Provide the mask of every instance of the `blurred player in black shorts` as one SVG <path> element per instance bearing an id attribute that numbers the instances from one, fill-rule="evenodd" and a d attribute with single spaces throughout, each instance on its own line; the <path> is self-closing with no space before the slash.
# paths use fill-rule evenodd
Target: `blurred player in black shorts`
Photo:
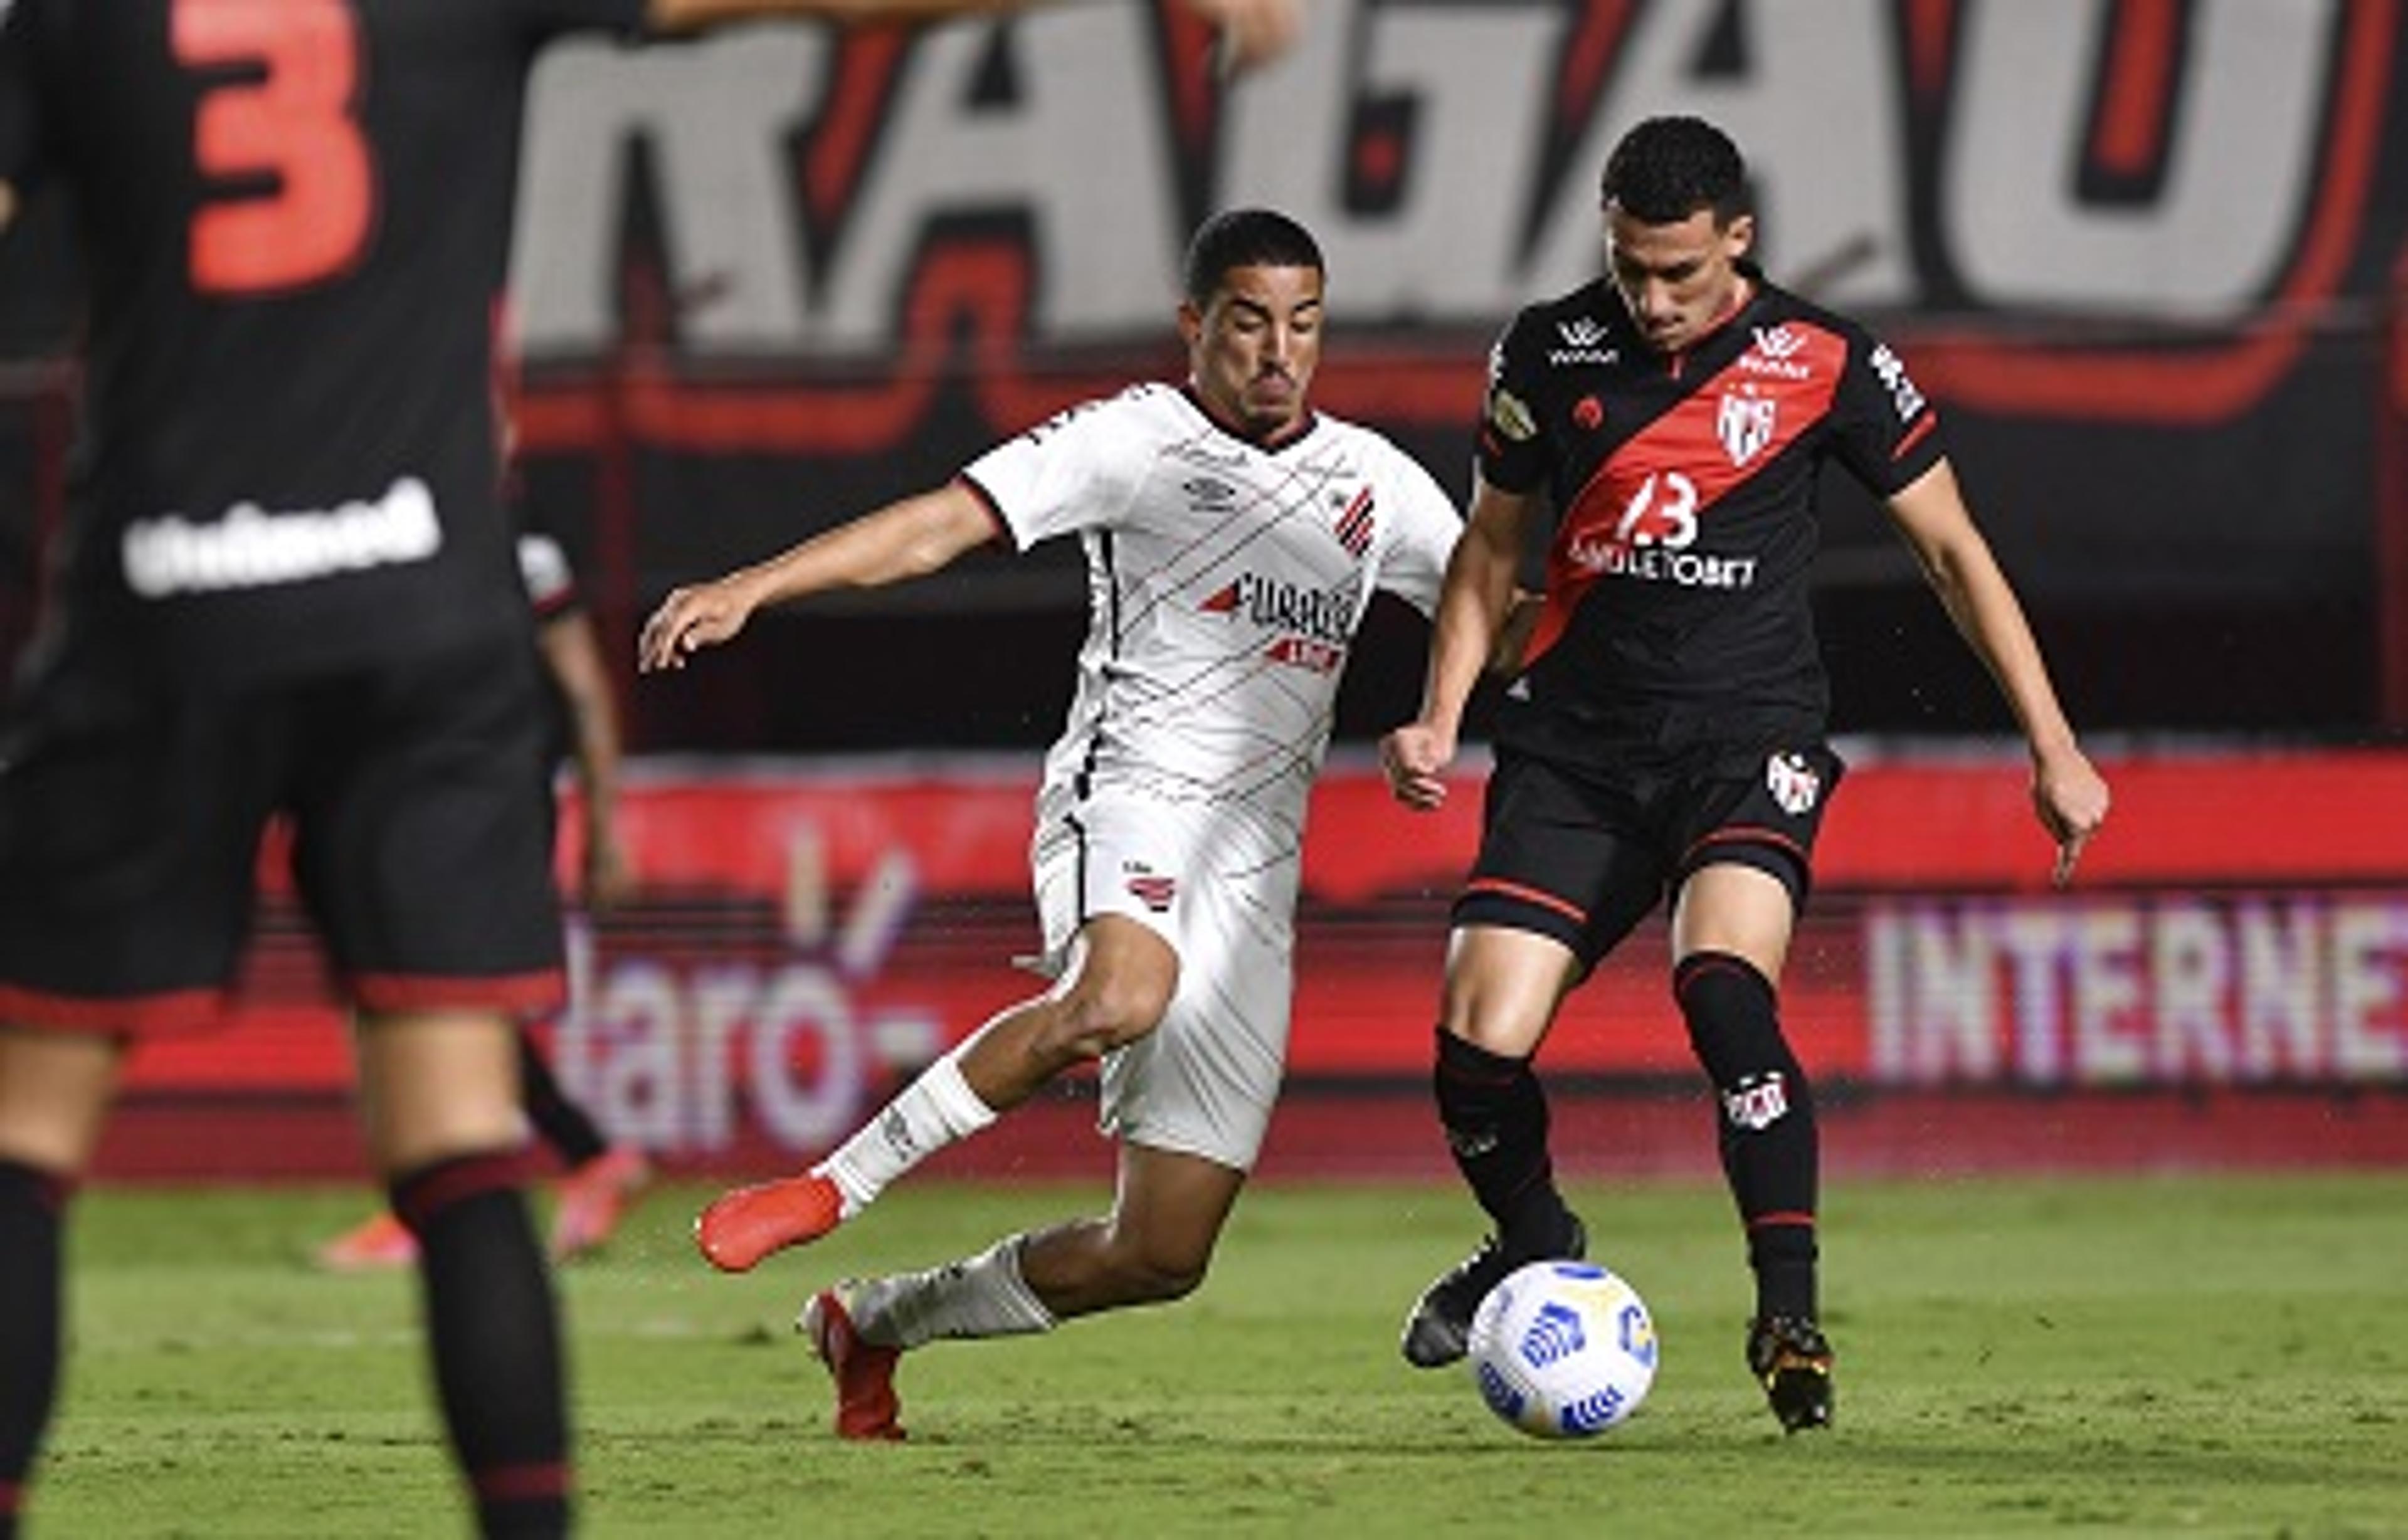
<path id="1" fill-rule="evenodd" d="M 620 836 L 616 816 L 623 742 L 610 673 L 566 544 L 533 509 L 521 501 L 516 548 L 522 580 L 534 613 L 547 691 L 547 764 L 566 762 L 577 781 L 580 834 L 577 896 L 589 915 L 606 915 L 633 896 L 634 870 Z M 566 1168 L 557 1190 L 548 1248 L 556 1262 L 586 1255 L 606 1245 L 653 1174 L 643 1149 L 632 1144 L 613 1144 L 590 1112 L 562 1087 L 530 1025 L 521 1027 L 518 1058 L 523 1104 L 536 1134 Z M 319 1266 L 337 1272 L 378 1271 L 412 1265 L 419 1256 L 415 1237 L 395 1213 L 387 1208 L 327 1241 L 314 1254 Z"/>
<path id="2" fill-rule="evenodd" d="M 1745 1355 L 1786 1430 L 1829 1422 L 1831 1352 L 1816 1320 L 1817 1142 L 1809 1084 L 1778 1023 L 1775 988 L 1810 882 L 1813 844 L 1842 766 L 1825 741 L 1828 690 L 1807 598 L 1819 471 L 1833 459 L 1882 500 L 1959 630 L 1996 679 L 2029 746 L 2038 818 L 2057 847 L 2060 883 L 2107 813 L 2108 790 L 2076 744 L 2018 603 L 1959 494 L 1932 407 L 1896 355 L 1859 326 L 1777 288 L 1746 258 L 1756 235 L 1741 152 L 1720 131 L 1694 118 L 1658 118 L 1633 128 L 1612 153 L 1601 184 L 1610 277 L 1521 312 L 1496 347 L 1479 435 L 1479 484 L 1438 615 L 1421 714 L 1383 741 L 1383 766 L 1399 801 L 1425 809 L 1440 803 L 1466 700 L 1503 632 L 1527 520 L 1552 506 L 1543 600 L 1500 706 L 1480 855 L 1455 908 L 1433 1085 L 1455 1160 L 1496 1228 L 1471 1258 L 1432 1284 L 1409 1315 L 1401 1349 L 1421 1367 L 1460 1359 L 1471 1313 L 1489 1287 L 1526 1260 L 1582 1253 L 1586 1238 L 1552 1176 L 1547 1105 L 1531 1064 L 1564 996 L 1662 900 L 1671 900 L 1672 989 L 1715 1095 L 1722 1162 L 1746 1232 L 1757 1294 Z"/>
<path id="3" fill-rule="evenodd" d="M 571 1464 L 555 1306 L 525 1207 L 515 1024 L 563 994 L 538 663 L 497 490 L 488 382 L 493 306 L 504 277 L 525 77 L 540 46 L 569 30 L 675 31 L 762 14 L 897 19 L 1009 8 L 1003 0 L 20 0 L 0 8 L 0 223 L 45 174 L 73 197 L 89 293 L 85 432 L 44 628 L 0 734 L 0 1540 L 12 1534 L 59 1378 L 63 1210 L 99 1138 L 124 1050 L 135 1039 L 213 1023 L 249 927 L 257 835 L 271 813 L 292 818 L 296 883 L 357 1020 L 368 1150 L 420 1248 L 429 1349 L 450 1438 L 488 1532 L 552 1534 L 566 1528 Z M 1221 23 L 1240 63 L 1275 50 L 1294 29 L 1294 0 L 1189 0 Z"/>

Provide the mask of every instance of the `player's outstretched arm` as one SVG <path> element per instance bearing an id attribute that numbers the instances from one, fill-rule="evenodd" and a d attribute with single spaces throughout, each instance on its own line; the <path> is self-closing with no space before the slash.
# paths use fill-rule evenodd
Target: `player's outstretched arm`
<path id="1" fill-rule="evenodd" d="M 643 673 L 681 667 L 691 653 L 735 638 L 756 609 L 836 589 L 882 586 L 938 571 L 966 552 L 995 538 L 997 526 L 985 503 L 966 483 L 955 481 L 933 492 L 909 497 L 812 537 L 765 562 L 738 569 L 710 582 L 674 589 L 649 618 L 638 639 L 638 667 Z"/>
<path id="2" fill-rule="evenodd" d="M 650 0 L 650 24 L 659 32 L 690 32 L 724 22 L 782 16 L 846 22 L 931 22 L 953 18 L 1028 9 L 1052 0 Z M 1184 0 L 1189 9 L 1218 29 L 1223 67 L 1240 70 L 1264 64 L 1287 50 L 1301 28 L 1301 0 Z"/>
<path id="3" fill-rule="evenodd" d="M 13 185 L 5 179 L 0 179 L 0 233 L 5 233 L 14 220 L 17 199 Z"/>
<path id="4" fill-rule="evenodd" d="M 1956 627 L 1996 679 L 2026 737 L 2033 763 L 2033 793 L 2036 814 L 2058 850 L 2053 878 L 2060 887 L 2070 880 L 2084 848 L 2102 824 L 2110 806 L 2110 790 L 2079 746 L 2057 697 L 2039 648 L 2017 598 L 1970 513 L 1950 465 L 1943 460 L 1889 500 L 1888 510 Z"/>
<path id="5" fill-rule="evenodd" d="M 1514 602 L 1514 580 L 1531 499 L 1482 482 L 1478 484 L 1466 527 L 1450 558 L 1436 611 L 1421 709 L 1416 719 L 1386 734 L 1380 746 L 1382 766 L 1393 795 L 1411 809 L 1428 811 L 1445 801 L 1444 774 L 1455 754 L 1463 712 L 1473 687 L 1491 661 Z"/>

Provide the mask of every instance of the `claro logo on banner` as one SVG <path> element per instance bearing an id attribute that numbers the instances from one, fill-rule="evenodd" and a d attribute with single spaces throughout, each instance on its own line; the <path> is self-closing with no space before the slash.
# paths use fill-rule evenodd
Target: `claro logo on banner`
<path id="1" fill-rule="evenodd" d="M 1770 269 L 1851 308 L 2172 323 L 2152 349 L 1930 338 L 1917 351 L 1918 378 L 1971 407 L 2197 423 L 2247 409 L 2295 360 L 2315 304 L 2336 292 L 2361 236 L 2399 55 L 2397 0 L 2104 6 L 2085 0 L 1758 0 L 1314 1 L 1300 50 L 1224 93 L 1207 81 L 1198 36 L 1177 7 L 1099 3 L 908 36 L 765 27 L 666 51 L 574 45 L 545 60 L 531 111 L 514 289 L 532 355 L 600 356 L 618 345 L 631 232 L 679 302 L 672 339 L 687 359 L 844 362 L 889 385 L 796 388 L 793 397 L 847 410 L 781 412 L 756 392 L 740 419 L 652 402 L 648 434 L 788 450 L 860 449 L 900 433 L 967 320 L 981 341 L 988 406 L 1038 415 L 1010 392 L 1023 354 L 1156 348 L 1184 234 L 1205 208 L 1259 200 L 1299 215 L 1325 242 L 1350 333 L 1483 335 L 1530 296 L 1572 286 L 1598 270 L 1595 176 L 1619 130 L 1654 111 L 1696 111 L 1727 124 L 1752 152 Z M 1331 361 L 1331 404 L 1387 421 L 1459 421 L 1476 387 L 1477 349 L 1451 346 L 1420 369 Z"/>
<path id="2" fill-rule="evenodd" d="M 723 934 L 698 948 L 664 946 L 661 934 L 640 936 L 608 959 L 598 954 L 591 926 L 577 923 L 568 934 L 572 1006 L 554 1028 L 554 1068 L 575 1093 L 615 1134 L 658 1151 L 725 1150 L 748 1119 L 774 1144 L 799 1150 L 824 1148 L 853 1128 L 872 1100 L 944 1051 L 948 1038 L 937 1006 L 880 1002 L 874 990 L 911 920 L 918 894 L 916 866 L 906 848 L 890 847 L 854 891 L 842 916 L 832 914 L 817 832 L 807 826 L 787 831 L 788 880 L 777 905 L 775 933 L 764 937 L 761 914 L 715 916 Z"/>

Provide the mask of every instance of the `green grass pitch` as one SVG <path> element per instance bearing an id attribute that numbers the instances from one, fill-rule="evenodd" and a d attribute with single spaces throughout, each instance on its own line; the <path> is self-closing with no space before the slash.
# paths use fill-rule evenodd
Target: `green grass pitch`
<path id="1" fill-rule="evenodd" d="M 1469 1201 L 1448 1187 L 1263 1186 L 1242 1203 L 1211 1280 L 1182 1305 L 1075 1322 L 1048 1337 L 931 1347 L 903 1366 L 908 1446 L 851 1447 L 827 1433 L 825 1382 L 789 1328 L 799 1299 L 829 1276 L 961 1256 L 999 1234 L 1100 1205 L 1102 1187 L 905 1184 L 845 1232 L 740 1278 L 712 1275 L 685 1241 L 698 1189 L 655 1194 L 609 1253 L 563 1275 L 578 1397 L 583 1533 L 600 1536 L 1506 1535 L 2408 1535 L 2408 1176 L 1840 1183 L 1826 1196 L 1826 1321 L 1841 1352 L 1840 1426 L 1827 1436 L 1782 1437 L 1739 1364 L 1746 1293 L 1737 1230 L 1718 1188 L 1687 1184 L 1576 1188 L 1598 1256 L 1636 1281 L 1656 1311 L 1666 1356 L 1651 1399 L 1632 1424 L 1589 1445 L 1538 1445 L 1492 1421 L 1460 1371 L 1412 1372 L 1393 1348 L 1403 1304 L 1475 1234 Z M 302 1262 L 311 1246 L 364 1211 L 356 1193 L 98 1189 L 77 1205 L 68 1380 L 29 1515 L 29 1536 L 457 1535 L 466 1528 L 423 1388 L 410 1278 L 318 1276 Z"/>

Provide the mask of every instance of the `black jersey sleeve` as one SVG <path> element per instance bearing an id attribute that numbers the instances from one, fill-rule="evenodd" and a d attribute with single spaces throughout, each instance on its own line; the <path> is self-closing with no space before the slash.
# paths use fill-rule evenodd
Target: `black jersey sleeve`
<path id="1" fill-rule="evenodd" d="M 1902 359 L 1885 343 L 1860 330 L 1851 328 L 1848 356 L 1835 401 L 1836 451 L 1844 464 L 1872 493 L 1885 498 L 1909 486 L 1946 456 L 1936 408 L 1913 380 Z"/>
<path id="2" fill-rule="evenodd" d="M 1548 474 L 1547 448 L 1541 435 L 1536 404 L 1541 356 L 1533 343 L 1532 312 L 1526 310 L 1505 330 L 1492 349 L 1478 432 L 1477 463 L 1484 481 L 1508 492 L 1525 493 L 1539 490 Z"/>

